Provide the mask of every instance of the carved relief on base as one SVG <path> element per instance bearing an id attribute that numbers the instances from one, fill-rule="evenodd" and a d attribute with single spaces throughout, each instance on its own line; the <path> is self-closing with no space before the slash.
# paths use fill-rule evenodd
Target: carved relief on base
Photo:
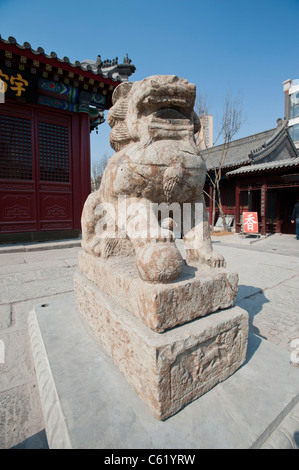
<path id="1" fill-rule="evenodd" d="M 216 336 L 206 341 L 195 346 L 179 355 L 176 360 L 171 366 L 170 371 L 170 396 L 171 400 L 176 401 L 181 399 L 182 395 L 189 395 L 197 388 L 204 387 L 207 382 L 210 382 L 221 377 L 225 371 L 231 370 L 234 363 L 239 363 L 243 344 L 244 346 L 244 337 L 242 331 L 238 326 L 234 326 L 233 328 L 220 333 Z"/>

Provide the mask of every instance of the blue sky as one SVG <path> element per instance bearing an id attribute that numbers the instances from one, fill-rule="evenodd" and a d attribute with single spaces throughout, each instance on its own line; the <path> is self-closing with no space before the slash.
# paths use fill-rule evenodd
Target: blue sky
<path id="1" fill-rule="evenodd" d="M 0 33 L 3 38 L 14 36 L 20 44 L 27 40 L 35 50 L 40 45 L 48 53 L 55 51 L 59 57 L 68 56 L 71 61 L 89 59 L 95 59 L 99 53 L 103 60 L 118 57 L 121 63 L 127 52 L 137 69 L 130 79 L 139 80 L 154 74 L 173 74 L 183 77 L 196 84 L 197 90 L 207 97 L 209 110 L 214 116 L 214 136 L 217 131 L 217 125 L 220 121 L 225 97 L 228 92 L 241 98 L 244 121 L 236 139 L 275 127 L 277 118 L 284 117 L 284 102 L 282 82 L 289 78 L 299 78 L 298 41 L 299 0 L 141 0 L 112 1 L 92 0 L 81 2 L 65 0 L 46 2 L 39 0 L 0 0 Z M 92 162 L 98 160 L 104 153 L 113 154 L 108 141 L 110 128 L 107 123 L 99 126 L 99 134 L 91 133 Z"/>

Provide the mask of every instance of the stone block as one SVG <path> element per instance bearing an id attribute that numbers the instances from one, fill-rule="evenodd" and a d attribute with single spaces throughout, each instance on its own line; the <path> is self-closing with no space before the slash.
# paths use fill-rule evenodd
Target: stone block
<path id="1" fill-rule="evenodd" d="M 185 264 L 182 274 L 173 282 L 166 284 L 154 284 L 143 281 L 138 274 L 133 257 L 117 257 L 105 259 L 93 256 L 82 250 L 79 253 L 79 267 L 82 273 L 102 290 L 132 314 L 139 319 L 148 327 L 157 332 L 161 332 L 216 311 L 220 309 L 228 308 L 232 306 L 238 290 L 238 274 L 230 272 L 224 268 L 213 269 L 206 265 L 193 266 Z"/>
<path id="2" fill-rule="evenodd" d="M 218 383 L 224 381 L 238 369 L 245 360 L 248 334 L 248 314 L 238 306 L 214 313 L 161 333 L 152 330 L 127 310 L 121 297 L 119 303 L 78 270 L 74 276 L 74 290 L 78 309 L 84 322 L 101 347 L 113 360 L 128 382 L 147 405 L 157 419 L 164 420 L 176 413 L 189 403 L 204 394 Z M 173 313 L 177 307 L 177 303 L 170 303 Z M 180 306 L 188 305 L 189 299 Z"/>

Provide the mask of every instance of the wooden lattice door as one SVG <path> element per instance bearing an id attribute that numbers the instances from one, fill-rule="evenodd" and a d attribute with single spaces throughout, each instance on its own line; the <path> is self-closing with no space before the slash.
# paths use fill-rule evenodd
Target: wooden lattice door
<path id="1" fill-rule="evenodd" d="M 36 176 L 34 160 L 34 124 L 33 113 L 31 109 L 16 109 L 12 112 L 10 107 L 1 103 L 0 114 L 0 229 L 0 233 L 31 231 L 37 231 L 36 186 L 35 180 Z"/>
<path id="2" fill-rule="evenodd" d="M 39 216 L 39 230 L 51 230 L 72 229 L 72 188 L 70 148 L 71 144 L 70 133 L 70 120 L 69 116 L 58 116 L 54 122 L 51 114 L 38 112 L 36 116 L 37 164 L 38 185 L 37 186 L 37 204 Z"/>
<path id="3" fill-rule="evenodd" d="M 71 116 L 67 114 L 57 113 L 49 111 L 41 111 L 37 108 L 14 106 L 2 104 L 0 110 L 0 233 L 39 231 L 73 229 L 72 188 L 71 131 Z"/>

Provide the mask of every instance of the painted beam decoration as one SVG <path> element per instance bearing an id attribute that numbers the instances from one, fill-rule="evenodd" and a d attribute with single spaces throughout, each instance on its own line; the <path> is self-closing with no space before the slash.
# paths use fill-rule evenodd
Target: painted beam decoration
<path id="1" fill-rule="evenodd" d="M 79 88 L 74 87 L 61 82 L 56 82 L 41 78 L 38 79 L 38 104 L 49 106 L 60 109 L 76 112 L 84 112 L 89 114 L 91 118 L 95 118 L 99 116 L 99 113 L 105 109 L 106 101 L 106 96 L 98 93 L 93 93 L 85 91 L 80 91 Z"/>
<path id="2" fill-rule="evenodd" d="M 87 113 L 90 117 L 90 130 L 97 129 L 98 125 L 104 122 L 103 111 L 109 109 L 112 105 L 112 92 L 122 81 L 127 81 L 129 76 L 135 72 L 135 67 L 127 56 L 123 59 L 123 63 L 119 63 L 118 58 L 102 61 L 100 54 L 95 60 L 74 61 L 72 63 L 68 57 L 59 58 L 55 52 L 47 54 L 41 46 L 34 50 L 29 43 L 19 44 L 15 38 L 11 36 L 6 40 L 0 36 L 0 102 L 4 103 L 6 98 L 25 103 L 34 103 L 72 112 Z"/>

